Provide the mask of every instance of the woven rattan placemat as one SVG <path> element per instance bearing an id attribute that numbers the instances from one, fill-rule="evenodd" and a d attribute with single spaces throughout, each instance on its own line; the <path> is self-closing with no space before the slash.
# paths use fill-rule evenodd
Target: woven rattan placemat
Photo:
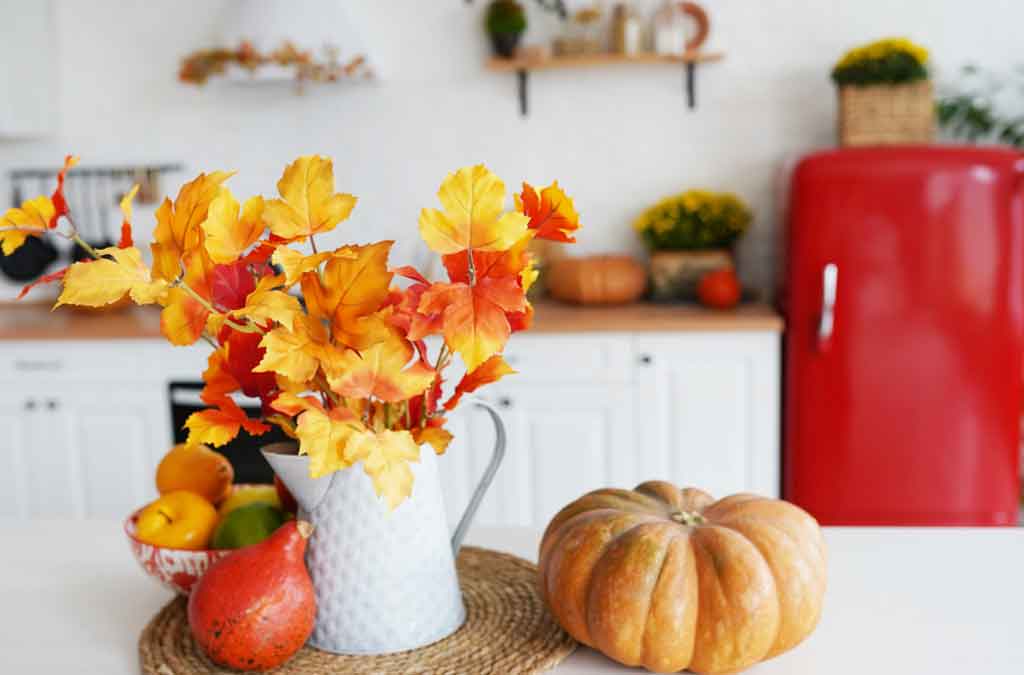
<path id="1" fill-rule="evenodd" d="M 329 674 L 380 675 L 428 674 L 433 675 L 524 675 L 546 671 L 562 661 L 575 649 L 576 644 L 550 617 L 538 592 L 536 566 L 515 556 L 481 548 L 463 547 L 456 562 L 467 611 L 467 622 L 455 633 L 444 640 L 417 650 L 382 656 L 340 656 L 305 647 L 288 662 L 273 672 L 278 675 L 325 675 Z M 193 640 L 188 626 L 185 598 L 177 598 L 164 607 L 143 630 L 139 642 L 142 671 L 147 675 L 202 675 L 237 672 L 218 667 L 206 658 Z"/>

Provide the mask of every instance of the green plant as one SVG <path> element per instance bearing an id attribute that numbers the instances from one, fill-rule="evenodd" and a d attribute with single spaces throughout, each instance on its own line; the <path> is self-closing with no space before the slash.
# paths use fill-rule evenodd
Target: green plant
<path id="1" fill-rule="evenodd" d="M 492 35 L 515 34 L 520 34 L 524 32 L 527 26 L 526 16 L 522 6 L 515 0 L 495 0 L 488 8 L 486 15 L 486 26 L 488 33 Z"/>
<path id="2" fill-rule="evenodd" d="M 728 247 L 746 231 L 752 220 L 752 213 L 740 198 L 730 193 L 720 193 L 704 190 L 691 190 L 663 199 L 643 212 L 634 223 L 634 228 L 651 250 L 702 250 Z"/>
<path id="3" fill-rule="evenodd" d="M 997 97 L 1008 89 L 1005 82 L 992 77 L 984 78 L 977 66 L 965 66 L 962 71 L 965 80 L 937 100 L 936 108 L 939 125 L 951 137 L 972 142 L 992 141 L 1019 148 L 1024 148 L 1024 115 L 1008 115 L 997 103 Z M 1024 93 L 1024 69 L 1018 69 L 1016 76 L 1018 98 L 1012 103 L 1021 106 L 1020 95 Z"/>
<path id="4" fill-rule="evenodd" d="M 838 85 L 851 85 L 864 86 L 876 84 L 903 84 L 927 79 L 929 75 L 927 67 L 928 51 L 924 48 L 905 38 L 888 38 L 855 48 L 846 53 L 834 67 L 831 74 L 832 80 Z"/>

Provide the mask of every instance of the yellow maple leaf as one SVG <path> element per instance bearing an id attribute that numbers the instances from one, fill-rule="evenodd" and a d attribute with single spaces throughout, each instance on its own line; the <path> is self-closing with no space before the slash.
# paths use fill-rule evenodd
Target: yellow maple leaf
<path id="1" fill-rule="evenodd" d="M 392 510 L 411 495 L 414 478 L 409 462 L 419 462 L 420 450 L 410 431 L 404 430 L 398 431 L 388 430 L 378 431 L 367 430 L 351 434 L 344 449 L 344 456 L 349 466 L 362 460 L 365 472 L 371 477 L 377 495 L 383 497 Z"/>
<path id="2" fill-rule="evenodd" d="M 297 316 L 304 312 L 298 298 L 280 290 L 264 290 L 256 289 L 246 297 L 246 306 L 231 313 L 235 317 L 245 317 L 260 323 L 274 321 L 282 325 L 289 331 L 294 330 L 295 321 Z"/>
<path id="3" fill-rule="evenodd" d="M 38 236 L 46 231 L 56 212 L 55 206 L 50 198 L 46 196 L 39 196 L 25 202 L 19 207 L 13 207 L 7 210 L 0 221 L 0 249 L 4 255 L 10 255 L 23 245 L 28 236 Z"/>
<path id="4" fill-rule="evenodd" d="M 123 248 L 111 247 L 98 250 L 100 259 L 75 263 L 68 268 L 63 280 L 63 288 L 55 306 L 70 305 L 101 307 L 119 300 L 127 293 L 138 304 L 150 304 L 162 301 L 168 293 L 167 283 L 160 279 L 153 279 L 149 269 L 141 259 L 141 252 L 135 247 Z"/>
<path id="5" fill-rule="evenodd" d="M 503 251 L 511 247 L 525 235 L 530 218 L 518 212 L 503 212 L 506 193 L 504 183 L 483 165 L 461 168 L 445 179 L 438 193 L 443 210 L 425 209 L 421 212 L 419 223 L 420 235 L 431 249 L 441 254 L 451 254 L 469 249 L 489 251 Z"/>
<path id="6" fill-rule="evenodd" d="M 349 467 L 353 462 L 345 455 L 345 448 L 354 436 L 365 431 L 365 427 L 359 422 L 344 408 L 333 410 L 329 413 L 318 407 L 310 406 L 299 415 L 295 432 L 300 442 L 299 453 L 310 456 L 310 478 L 317 478 Z"/>
<path id="7" fill-rule="evenodd" d="M 408 341 L 392 330 L 389 337 L 361 352 L 347 351 L 339 359 L 324 364 L 330 388 L 341 396 L 361 398 L 374 397 L 382 401 L 395 402 L 406 400 L 422 393 L 433 383 L 436 373 L 432 368 L 418 360 L 407 368 L 416 351 Z"/>
<path id="8" fill-rule="evenodd" d="M 277 185 L 281 198 L 267 201 L 264 218 L 274 234 L 286 240 L 304 239 L 308 236 L 329 231 L 349 216 L 356 203 L 356 198 L 349 194 L 334 192 L 333 164 L 330 159 L 315 155 L 300 157 L 287 167 Z"/>
<path id="9" fill-rule="evenodd" d="M 356 257 L 354 254 L 347 254 L 342 250 L 322 252 L 308 256 L 286 246 L 279 246 L 272 256 L 272 262 L 281 267 L 284 273 L 284 282 L 287 286 L 291 286 L 298 282 L 303 274 L 316 269 L 325 261 L 336 256 Z"/>
<path id="10" fill-rule="evenodd" d="M 205 247 L 213 262 L 225 264 L 233 262 L 260 239 L 266 229 L 262 219 L 264 208 L 264 199 L 259 196 L 252 197 L 241 207 L 228 188 L 221 186 L 217 196 L 210 202 L 206 219 L 200 224 L 205 236 Z"/>
<path id="11" fill-rule="evenodd" d="M 328 260 L 321 276 L 311 272 L 303 273 L 301 286 L 310 314 L 330 320 L 334 339 L 340 343 L 357 350 L 366 349 L 387 336 L 387 323 L 375 315 L 388 296 L 393 273 L 388 269 L 387 260 L 393 241 L 383 241 L 371 245 L 343 247 Z"/>
<path id="12" fill-rule="evenodd" d="M 210 203 L 217 197 L 222 183 L 235 173 L 219 171 L 208 174 L 202 174 L 183 186 L 173 203 L 166 197 L 156 211 L 157 225 L 153 233 L 154 242 L 151 246 L 153 257 L 153 275 L 170 282 L 180 275 L 182 258 L 203 246 L 204 232 L 201 225 L 207 218 Z"/>
<path id="13" fill-rule="evenodd" d="M 273 329 L 264 336 L 259 345 L 265 349 L 264 356 L 253 372 L 274 372 L 296 382 L 305 382 L 311 379 L 316 373 L 320 363 L 318 346 L 311 338 L 304 321 L 300 321 L 295 326 L 296 330 L 280 327 Z"/>
<path id="14" fill-rule="evenodd" d="M 272 372 L 296 383 L 304 383 L 314 377 L 321 364 L 334 362 L 342 356 L 343 350 L 330 341 L 325 328 L 318 320 L 305 314 L 295 315 L 294 325 L 291 330 L 284 326 L 279 326 L 270 331 L 262 339 L 260 344 L 266 351 L 259 364 L 254 368 L 254 372 Z"/>

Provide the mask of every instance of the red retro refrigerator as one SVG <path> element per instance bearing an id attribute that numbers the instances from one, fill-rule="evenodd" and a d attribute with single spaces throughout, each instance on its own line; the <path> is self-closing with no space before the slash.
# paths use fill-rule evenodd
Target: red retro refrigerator
<path id="1" fill-rule="evenodd" d="M 796 166 L 790 186 L 787 262 L 781 300 L 786 317 L 783 488 L 785 497 L 809 511 L 824 525 L 1007 525 L 1017 523 L 1020 491 L 1018 472 L 1024 338 L 1024 213 L 1021 154 L 996 148 L 936 147 L 843 149 L 807 156 Z"/>

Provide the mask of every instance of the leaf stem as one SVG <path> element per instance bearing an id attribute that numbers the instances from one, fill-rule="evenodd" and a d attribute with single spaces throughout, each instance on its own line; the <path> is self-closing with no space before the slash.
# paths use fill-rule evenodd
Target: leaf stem
<path id="1" fill-rule="evenodd" d="M 82 239 L 78 234 L 76 229 L 74 229 L 71 236 L 72 241 L 84 250 L 93 258 L 98 260 L 102 257 L 96 249 Z M 74 228 L 73 223 L 72 226 Z"/>
<path id="2" fill-rule="evenodd" d="M 314 236 L 311 234 L 309 238 L 310 243 L 313 254 L 317 254 L 318 253 L 318 249 L 315 240 Z"/>
<path id="3" fill-rule="evenodd" d="M 475 263 L 473 254 L 473 250 L 471 247 L 467 249 L 467 268 L 469 287 L 475 286 L 476 282 L 476 274 Z"/>
<path id="4" fill-rule="evenodd" d="M 182 279 L 178 279 L 173 285 L 181 288 L 191 297 L 199 303 L 210 312 L 216 314 L 224 314 L 216 309 L 209 301 L 190 286 Z M 256 326 L 249 324 L 239 324 L 229 317 L 225 317 L 225 324 L 235 330 L 240 332 L 253 334 L 258 333 L 262 334 L 264 332 Z"/>

